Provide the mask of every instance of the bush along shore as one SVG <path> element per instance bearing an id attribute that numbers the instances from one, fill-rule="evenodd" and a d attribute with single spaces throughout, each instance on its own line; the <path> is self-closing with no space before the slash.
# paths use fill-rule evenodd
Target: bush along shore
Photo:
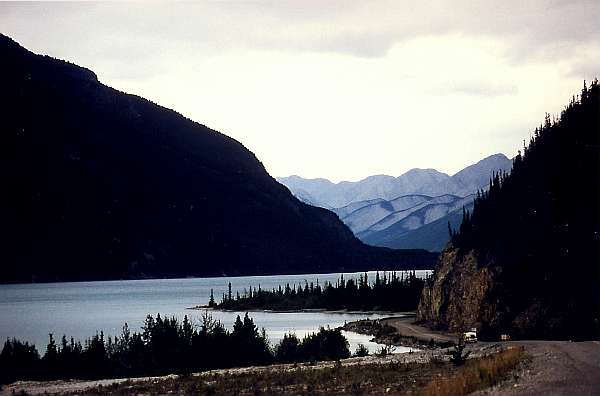
<path id="1" fill-rule="evenodd" d="M 162 375 L 167 374 L 183 374 L 221 368 L 257 366 L 279 363 L 311 362 L 325 360 L 339 360 L 350 356 L 349 346 L 340 329 L 321 328 L 318 332 L 299 339 L 293 334 L 288 334 L 275 346 L 270 345 L 264 330 L 260 331 L 247 313 L 243 318 L 238 316 L 231 332 L 220 322 L 205 312 L 199 325 L 193 325 L 186 316 L 181 322 L 176 317 L 168 318 L 148 316 L 140 333 L 130 331 L 126 323 L 120 336 L 105 338 L 102 332 L 82 343 L 64 337 L 57 343 L 51 333 L 45 354 L 41 357 L 35 346 L 15 339 L 6 340 L 0 356 L 0 385 L 20 380 L 42 380 L 119 378 Z"/>
<path id="2" fill-rule="evenodd" d="M 319 309 L 330 310 L 383 311 L 399 312 L 416 310 L 423 287 L 426 280 L 417 277 L 414 271 L 402 272 L 376 273 L 374 281 L 370 282 L 367 273 L 361 274 L 357 280 L 351 278 L 346 280 L 342 274 L 335 284 L 326 281 L 322 287 L 318 282 L 305 282 L 267 290 L 262 289 L 259 284 L 257 288 L 251 286 L 241 294 L 238 291 L 234 297 L 229 283 L 228 293 L 224 293 L 220 302 L 216 303 L 212 290 L 208 306 L 216 309 L 245 311 L 261 309 L 265 310 L 286 311 Z"/>

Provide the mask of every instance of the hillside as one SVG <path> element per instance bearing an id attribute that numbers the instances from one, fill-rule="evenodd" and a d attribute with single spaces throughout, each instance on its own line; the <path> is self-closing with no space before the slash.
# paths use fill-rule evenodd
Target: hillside
<path id="1" fill-rule="evenodd" d="M 365 231 L 357 235 L 363 240 L 381 243 L 385 241 L 391 236 L 393 237 L 408 232 L 414 231 L 453 212 L 460 211 L 465 207 L 471 204 L 473 199 L 472 195 L 463 198 L 451 195 L 444 195 L 437 197 L 433 197 L 426 201 L 405 210 L 401 210 L 390 214 L 381 220 L 372 225 Z"/>
<path id="2" fill-rule="evenodd" d="M 415 229 L 406 229 L 402 230 L 402 226 L 408 222 L 399 222 L 397 227 L 395 225 L 381 231 L 365 236 L 362 240 L 366 243 L 375 246 L 383 246 L 398 249 L 403 249 L 417 247 L 421 248 L 434 252 L 440 252 L 444 249 L 450 238 L 448 227 L 448 222 L 453 229 L 459 228 L 462 219 L 462 207 L 459 209 L 451 210 L 445 215 L 436 219 L 426 223 Z M 472 210 L 472 202 L 463 202 L 465 210 Z M 416 213 L 417 216 L 421 213 Z"/>
<path id="3" fill-rule="evenodd" d="M 600 87 L 596 80 L 588 89 L 585 85 L 580 97 L 573 99 L 556 121 L 548 116 L 534 134 L 527 148 L 516 157 L 510 175 L 496 175 L 490 189 L 475 200 L 473 212 L 465 216 L 459 229 L 439 260 L 434 277 L 424 289 L 418 311 L 418 319 L 434 327 L 456 331 L 474 326 L 479 328 L 482 336 L 492 338 L 504 333 L 520 338 L 590 339 L 600 337 L 600 199 L 599 195 L 600 147 Z"/>
<path id="4" fill-rule="evenodd" d="M 304 204 L 271 177 L 253 154 L 237 141 L 142 98 L 117 91 L 100 83 L 93 72 L 70 63 L 31 53 L 7 37 L 0 35 L 0 69 L 2 108 L 1 160 L 3 192 L 8 204 L 4 209 L 1 282 L 100 279 L 321 272 L 349 270 L 431 267 L 435 256 L 422 251 L 395 251 L 364 246 L 332 212 Z"/>
<path id="5" fill-rule="evenodd" d="M 332 209 L 340 218 L 355 234 L 358 238 L 369 245 L 395 248 L 399 245 L 426 249 L 432 251 L 441 251 L 450 238 L 447 224 L 449 220 L 455 227 L 460 218 L 463 208 L 471 208 L 474 196 L 460 197 L 447 194 L 442 196 L 434 197 L 423 195 L 407 195 L 388 201 L 381 199 L 355 202 L 344 207 Z M 432 227 L 427 227 L 434 222 L 439 224 Z M 443 228 L 439 226 L 440 222 L 443 223 Z"/>
<path id="6" fill-rule="evenodd" d="M 343 208 L 333 210 L 340 218 L 356 234 L 367 231 L 376 224 L 395 213 L 409 213 L 424 205 L 434 198 L 423 195 L 406 195 L 389 201 L 385 200 L 380 200 L 360 201 L 349 205 Z M 359 209 L 351 211 L 347 209 L 353 206 Z M 350 213 L 344 214 L 345 211 Z"/>

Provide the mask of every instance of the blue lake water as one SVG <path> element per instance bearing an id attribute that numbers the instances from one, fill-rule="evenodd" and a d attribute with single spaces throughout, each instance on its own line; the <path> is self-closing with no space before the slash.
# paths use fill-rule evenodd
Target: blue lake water
<path id="1" fill-rule="evenodd" d="M 276 288 L 280 285 L 308 282 L 336 281 L 341 274 L 330 274 L 282 275 L 271 276 L 200 278 L 139 280 L 0 285 L 0 339 L 3 343 L 6 338 L 14 337 L 34 344 L 43 355 L 48 339 L 48 333 L 53 333 L 56 339 L 64 334 L 81 341 L 101 331 L 107 336 L 120 335 L 123 324 L 127 322 L 132 330 L 139 331 L 147 314 L 173 315 L 182 318 L 185 314 L 197 324 L 204 311 L 187 309 L 194 306 L 207 304 L 212 288 L 217 301 L 226 292 L 230 281 L 234 294 L 259 285 L 264 289 Z M 313 312 L 293 313 L 251 312 L 251 316 L 259 327 L 264 327 L 271 342 L 276 344 L 287 332 L 294 332 L 300 337 L 318 330 L 320 326 L 336 327 L 350 321 L 366 318 L 376 319 L 386 317 L 382 314 Z M 372 337 L 346 332 L 352 352 L 360 342 L 364 344 L 373 351 L 380 346 L 368 340 Z M 230 329 L 237 315 L 245 312 L 232 312 L 210 311 L 212 316 Z M 351 277 L 357 278 L 359 274 L 343 274 L 347 279 Z M 417 276 L 424 276 L 430 271 L 417 271 Z M 375 272 L 369 272 L 370 281 L 375 278 Z M 406 351 L 400 348 L 398 352 Z"/>

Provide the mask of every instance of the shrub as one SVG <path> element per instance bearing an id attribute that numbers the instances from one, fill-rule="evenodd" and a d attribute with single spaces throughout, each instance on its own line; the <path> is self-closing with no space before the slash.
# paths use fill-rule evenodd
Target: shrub
<path id="1" fill-rule="evenodd" d="M 480 359 L 471 359 L 449 378 L 436 378 L 429 383 L 423 390 L 421 394 L 425 396 L 450 396 L 467 394 L 483 388 L 495 385 L 506 377 L 509 372 L 515 368 L 524 356 L 524 351 L 523 347 L 509 349 Z"/>
<path id="2" fill-rule="evenodd" d="M 392 344 L 389 344 L 381 346 L 377 353 L 380 356 L 384 357 L 394 353 L 395 351 L 395 346 L 391 345 Z"/>
<path id="3" fill-rule="evenodd" d="M 464 364 L 468 358 L 472 351 L 463 352 L 466 346 L 463 338 L 461 337 L 459 340 L 458 344 L 454 346 L 454 348 L 447 353 L 451 356 L 450 361 L 456 366 L 460 366 Z"/>
<path id="4" fill-rule="evenodd" d="M 363 344 L 358 344 L 358 345 L 354 354 L 355 357 L 363 357 L 368 356 L 370 352 L 369 351 L 367 347 Z"/>

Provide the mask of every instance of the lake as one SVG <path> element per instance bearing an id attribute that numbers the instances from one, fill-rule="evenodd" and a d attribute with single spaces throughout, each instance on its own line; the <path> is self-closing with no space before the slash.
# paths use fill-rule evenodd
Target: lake
<path id="1" fill-rule="evenodd" d="M 119 335 L 125 321 L 133 331 L 139 331 L 147 314 L 182 317 L 186 314 L 193 322 L 198 323 L 204 311 L 187 309 L 195 306 L 207 304 L 212 289 L 218 302 L 231 281 L 233 294 L 252 287 L 270 289 L 296 283 L 334 281 L 340 277 L 340 273 L 330 274 L 281 275 L 269 276 L 200 278 L 82 282 L 0 285 L 0 339 L 3 343 L 6 338 L 13 337 L 35 344 L 42 355 L 45 351 L 49 333 L 53 333 L 57 341 L 63 334 L 81 341 L 101 331 L 107 336 Z M 294 332 L 300 337 L 318 330 L 320 326 L 336 327 L 350 321 L 366 318 L 377 319 L 389 316 L 380 314 L 308 312 L 296 313 L 250 312 L 258 327 L 264 327 L 271 343 L 277 343 L 287 332 Z M 372 352 L 380 346 L 368 340 L 372 337 L 344 331 L 353 353 L 359 343 L 364 343 Z M 244 312 L 232 312 L 210 311 L 211 315 L 230 329 L 237 315 L 243 316 Z M 360 273 L 345 274 L 345 278 L 357 278 Z M 423 277 L 431 271 L 416 271 L 417 275 Z M 370 280 L 375 279 L 375 272 L 368 272 Z M 398 347 L 397 352 L 409 351 Z"/>

